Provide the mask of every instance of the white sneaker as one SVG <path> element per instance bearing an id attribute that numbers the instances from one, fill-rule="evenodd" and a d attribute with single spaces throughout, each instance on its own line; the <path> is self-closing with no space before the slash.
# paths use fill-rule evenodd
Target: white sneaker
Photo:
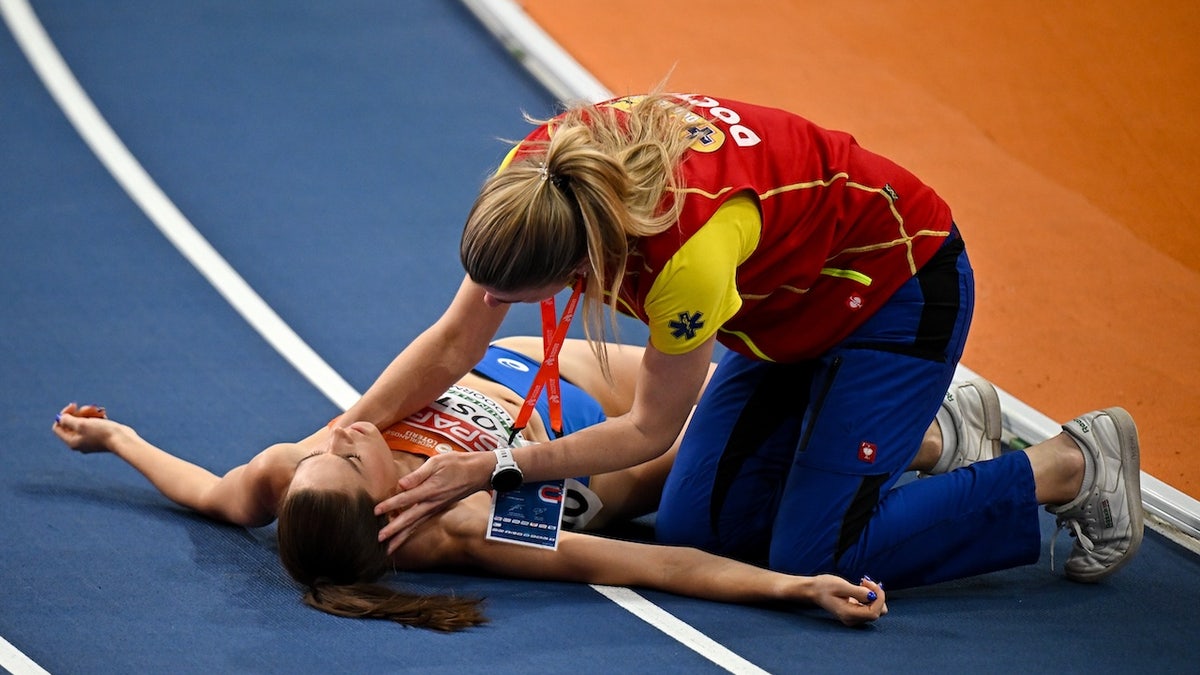
<path id="1" fill-rule="evenodd" d="M 1075 499 L 1063 506 L 1047 507 L 1047 511 L 1057 517 L 1059 530 L 1068 528 L 1076 540 L 1064 568 L 1067 578 L 1080 582 L 1093 583 L 1109 576 L 1129 561 L 1138 549 L 1143 537 L 1143 511 L 1140 487 L 1140 466 L 1138 433 L 1132 417 L 1123 408 L 1115 407 L 1086 414 L 1064 425 L 1064 429 L 1083 451 L 1085 459 L 1083 487 Z"/>
<path id="2" fill-rule="evenodd" d="M 1001 414 L 998 394 L 993 386 L 985 380 L 977 379 L 965 382 L 954 383 L 946 394 L 936 417 L 942 429 L 943 441 L 942 454 L 934 467 L 920 476 L 938 475 L 973 463 L 998 457 L 1001 453 Z"/>

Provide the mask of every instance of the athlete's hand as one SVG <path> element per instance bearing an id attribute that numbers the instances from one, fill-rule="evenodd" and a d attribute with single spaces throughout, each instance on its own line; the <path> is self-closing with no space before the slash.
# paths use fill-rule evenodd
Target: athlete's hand
<path id="1" fill-rule="evenodd" d="M 888 612 L 883 586 L 868 578 L 864 578 L 859 585 L 855 585 L 839 577 L 831 575 L 821 575 L 812 578 L 815 584 L 813 601 L 830 613 L 847 626 L 854 626 L 876 620 Z M 869 594 L 874 594 L 874 600 Z"/>
<path id="2" fill-rule="evenodd" d="M 379 532 L 379 540 L 388 542 L 387 550 L 390 555 L 404 543 L 419 526 L 432 516 L 448 508 L 463 497 L 488 487 L 495 460 L 493 452 L 461 453 L 454 452 L 435 456 L 423 463 L 421 467 L 400 479 L 397 494 L 379 503 L 375 510 L 376 515 L 390 514 L 390 522 Z"/>
<path id="3" fill-rule="evenodd" d="M 108 451 L 111 438 L 123 426 L 116 422 L 108 419 L 105 410 L 101 407 L 90 405 L 79 406 L 75 403 L 70 403 L 61 410 L 52 428 L 53 432 L 69 447 L 83 453 L 101 452 Z"/>

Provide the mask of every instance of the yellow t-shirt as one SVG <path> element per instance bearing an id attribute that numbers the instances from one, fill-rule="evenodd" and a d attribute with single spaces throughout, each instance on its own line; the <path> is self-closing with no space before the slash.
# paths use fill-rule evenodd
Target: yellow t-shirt
<path id="1" fill-rule="evenodd" d="M 761 234 L 762 220 L 756 199 L 747 193 L 735 195 L 722 204 L 706 224 L 673 255 L 656 279 L 646 298 L 645 311 L 649 318 L 650 340 L 656 349 L 669 354 L 687 353 L 710 337 L 742 307 L 736 283 L 736 269 L 756 250 Z M 515 146 L 507 154 L 497 171 L 501 171 L 511 163 L 519 147 Z"/>
<path id="2" fill-rule="evenodd" d="M 759 242 L 762 222 L 756 199 L 748 194 L 738 194 L 729 199 L 717 209 L 712 218 L 674 254 L 657 277 L 646 297 L 645 311 L 649 319 L 650 341 L 657 350 L 670 354 L 687 353 L 716 333 L 721 326 L 739 311 L 742 305 L 736 282 L 736 268 L 754 252 Z"/>

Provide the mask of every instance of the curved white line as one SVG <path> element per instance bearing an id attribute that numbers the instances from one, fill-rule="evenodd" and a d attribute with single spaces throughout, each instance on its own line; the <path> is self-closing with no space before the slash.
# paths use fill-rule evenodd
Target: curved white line
<path id="1" fill-rule="evenodd" d="M 476 17 L 501 43 L 517 61 L 560 101 L 585 100 L 597 103 L 613 97 L 609 90 L 571 57 L 515 3 L 507 0 L 496 2 L 489 0 L 461 0 Z"/>
<path id="2" fill-rule="evenodd" d="M 26 0 L 0 0 L 0 10 L 14 38 L 41 79 L 72 125 L 121 186 L 161 232 L 267 342 L 320 391 L 343 411 L 358 399 L 359 394 L 297 335 L 212 247 L 166 196 L 127 149 L 99 113 L 65 63 Z M 0 637 L 0 667 L 18 675 L 44 675 L 46 671 L 4 639 Z"/>
<path id="3" fill-rule="evenodd" d="M 13 675 L 49 675 L 48 672 L 2 637 L 0 637 L 0 669 L 4 669 Z"/>
<path id="4" fill-rule="evenodd" d="M 344 411 L 359 398 L 359 394 L 297 335 L 215 250 L 173 204 L 123 144 L 90 100 L 51 41 L 26 0 L 0 0 L 0 7 L 12 33 L 37 73 L 72 125 L 125 191 L 160 231 L 266 341 L 320 391 Z"/>
<path id="5" fill-rule="evenodd" d="M 90 100 L 51 41 L 26 0 L 0 0 L 0 9 L 13 35 L 47 88 L 76 130 L 127 193 L 162 233 L 202 274 L 260 335 L 339 408 L 345 411 L 360 395 L 316 354 L 253 290 L 199 233 L 167 197 L 123 144 Z M 631 591 L 621 588 L 617 604 L 719 665 L 734 673 L 762 673 L 760 669 Z M 23 674 L 44 672 L 14 647 L 12 660 L 6 651 L 0 650 L 0 665 Z M 607 596 L 618 592 L 592 586 Z"/>

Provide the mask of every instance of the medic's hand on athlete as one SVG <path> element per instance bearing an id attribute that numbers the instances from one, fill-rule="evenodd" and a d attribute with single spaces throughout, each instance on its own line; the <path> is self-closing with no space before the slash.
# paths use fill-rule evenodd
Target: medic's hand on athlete
<path id="1" fill-rule="evenodd" d="M 399 480 L 397 494 L 379 503 L 375 510 L 376 515 L 391 514 L 390 522 L 379 532 L 379 540 L 388 542 L 389 555 L 402 545 L 417 528 L 429 518 L 444 510 L 459 500 L 475 492 L 489 487 L 491 474 L 496 462 L 493 452 L 475 453 L 447 453 L 431 457 L 417 469 Z"/>

